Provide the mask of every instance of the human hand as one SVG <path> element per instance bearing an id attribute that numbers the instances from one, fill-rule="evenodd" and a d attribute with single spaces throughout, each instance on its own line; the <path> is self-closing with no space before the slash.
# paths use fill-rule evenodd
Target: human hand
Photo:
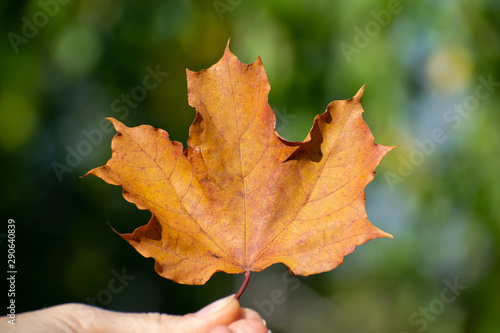
<path id="1" fill-rule="evenodd" d="M 0 326 L 0 332 L 63 333 L 132 333 L 155 332 L 190 333 L 267 333 L 268 331 L 262 319 L 255 311 L 245 308 L 241 308 L 239 303 L 232 295 L 213 302 L 195 313 L 180 316 L 156 313 L 125 313 L 106 310 L 84 304 L 70 303 L 16 315 L 15 325 L 8 324 L 9 317 L 3 317 Z"/>

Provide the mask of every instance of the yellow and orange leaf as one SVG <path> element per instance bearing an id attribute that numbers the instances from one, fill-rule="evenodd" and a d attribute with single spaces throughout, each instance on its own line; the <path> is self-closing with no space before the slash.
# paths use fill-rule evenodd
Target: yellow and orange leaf
<path id="1" fill-rule="evenodd" d="M 308 275 L 329 271 L 343 262 L 343 257 L 355 250 L 355 246 L 380 237 L 393 237 L 373 226 L 366 218 L 364 187 L 374 178 L 374 170 L 391 147 L 374 144 L 372 134 L 363 119 L 361 102 L 363 87 L 352 99 L 331 102 L 324 113 L 316 117 L 311 131 L 303 142 L 289 142 L 279 136 L 275 129 L 276 118 L 268 102 L 270 86 L 260 58 L 251 65 L 243 64 L 227 48 L 220 61 L 208 69 L 197 72 L 187 71 L 189 104 L 196 109 L 196 117 L 190 128 L 187 150 L 180 143 L 170 140 L 167 132 L 147 125 L 130 128 L 109 117 L 118 133 L 112 140 L 112 157 L 105 165 L 87 172 L 111 184 L 122 186 L 124 198 L 141 209 L 148 209 L 152 214 L 151 221 L 130 234 L 119 234 L 144 256 L 155 258 L 155 270 L 163 277 L 185 284 L 203 284 L 216 272 L 238 273 L 262 270 L 275 263 L 284 263 L 294 275 Z"/>

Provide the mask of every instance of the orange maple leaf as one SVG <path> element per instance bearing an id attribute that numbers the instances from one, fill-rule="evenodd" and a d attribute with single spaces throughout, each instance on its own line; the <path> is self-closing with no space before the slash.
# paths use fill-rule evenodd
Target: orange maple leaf
<path id="1" fill-rule="evenodd" d="M 119 234 L 144 256 L 155 258 L 155 270 L 159 275 L 183 284 L 203 284 L 216 272 L 238 273 L 262 270 L 275 263 L 282 262 L 296 275 L 308 275 L 329 271 L 343 262 L 343 257 L 353 251 L 355 247 L 375 238 L 392 236 L 376 228 L 366 219 L 364 187 L 374 178 L 374 169 L 391 147 L 374 144 L 372 135 L 362 116 L 361 100 L 363 88 L 351 99 L 331 102 L 324 113 L 316 117 L 311 131 L 303 142 L 289 142 L 279 136 L 275 129 L 276 119 L 267 99 L 270 86 L 260 58 L 251 65 L 241 63 L 227 46 L 222 59 L 210 68 L 199 72 L 187 71 L 189 104 L 196 109 L 196 117 L 189 131 L 188 147 L 184 151 L 181 143 L 170 140 L 167 132 L 147 125 L 129 128 L 115 119 L 109 118 L 118 132 L 112 141 L 112 157 L 105 165 L 87 172 L 111 184 L 123 186 L 123 197 L 141 209 L 148 209 L 152 214 L 151 221 L 130 234 Z"/>

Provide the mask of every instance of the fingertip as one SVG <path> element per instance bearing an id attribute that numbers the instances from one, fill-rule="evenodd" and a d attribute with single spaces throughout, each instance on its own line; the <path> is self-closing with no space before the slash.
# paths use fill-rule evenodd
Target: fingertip
<path id="1" fill-rule="evenodd" d="M 257 333 L 268 333 L 269 331 L 267 327 L 264 324 L 263 320 L 259 317 L 258 319 L 245 319 L 239 320 L 229 325 L 231 332 L 238 333 L 248 332 Z"/>
<path id="2" fill-rule="evenodd" d="M 239 311 L 239 302 L 235 299 L 234 294 L 215 301 L 196 312 L 195 315 L 197 317 L 202 317 L 209 316 L 223 309 L 227 308 L 226 311 L 229 310 L 234 310 L 235 306 Z"/>
<path id="3" fill-rule="evenodd" d="M 234 297 L 234 295 L 231 295 L 215 301 L 193 314 L 189 314 L 182 317 L 184 326 L 186 332 L 204 332 L 231 333 L 231 330 L 227 329 L 227 326 L 239 319 L 240 313 L 240 306 L 238 301 Z M 224 331 L 222 327 L 226 327 Z"/>
<path id="4" fill-rule="evenodd" d="M 247 308 L 240 308 L 240 319 L 260 320 L 263 320 L 259 314 L 255 311 L 251 309 Z"/>
<path id="5" fill-rule="evenodd" d="M 226 326 L 218 326 L 214 328 L 208 333 L 233 333 L 233 331 Z"/>

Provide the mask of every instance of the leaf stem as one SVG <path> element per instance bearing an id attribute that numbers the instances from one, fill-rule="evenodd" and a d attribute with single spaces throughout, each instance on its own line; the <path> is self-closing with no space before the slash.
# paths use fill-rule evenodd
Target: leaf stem
<path id="1" fill-rule="evenodd" d="M 235 298 L 236 299 L 238 300 L 245 290 L 249 282 L 250 278 L 250 271 L 246 271 L 245 274 L 243 283 L 236 295 Z"/>

